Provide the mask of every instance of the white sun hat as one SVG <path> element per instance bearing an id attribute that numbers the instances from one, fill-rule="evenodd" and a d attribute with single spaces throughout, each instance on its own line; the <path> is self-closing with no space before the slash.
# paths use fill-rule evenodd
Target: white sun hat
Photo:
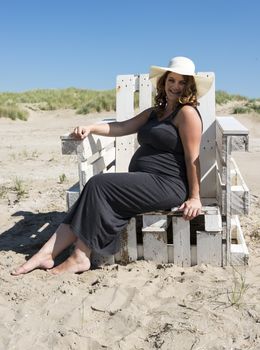
<path id="1" fill-rule="evenodd" d="M 193 76 L 196 84 L 197 90 L 197 97 L 199 98 L 206 94 L 209 90 L 213 82 L 214 77 L 211 75 L 200 73 L 195 73 L 195 66 L 192 60 L 186 57 L 175 57 L 170 60 L 168 67 L 154 66 L 150 66 L 150 72 L 149 77 L 151 80 L 153 85 L 156 86 L 158 80 L 164 73 L 168 71 L 176 73 L 183 75 Z"/>

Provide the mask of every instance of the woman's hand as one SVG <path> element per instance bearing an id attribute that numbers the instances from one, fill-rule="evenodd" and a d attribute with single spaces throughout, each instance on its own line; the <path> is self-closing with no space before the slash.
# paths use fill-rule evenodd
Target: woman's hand
<path id="1" fill-rule="evenodd" d="M 179 210 L 183 210 L 183 218 L 186 220 L 191 220 L 200 214 L 201 212 L 202 205 L 200 199 L 198 198 L 190 198 L 182 204 L 179 208 Z"/>
<path id="2" fill-rule="evenodd" d="M 91 132 L 91 125 L 87 126 L 79 126 L 75 128 L 71 134 L 74 137 L 81 140 L 87 137 Z"/>

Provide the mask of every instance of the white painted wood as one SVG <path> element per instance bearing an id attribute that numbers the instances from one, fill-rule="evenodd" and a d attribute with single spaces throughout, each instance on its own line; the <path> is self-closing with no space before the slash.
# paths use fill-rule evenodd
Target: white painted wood
<path id="1" fill-rule="evenodd" d="M 174 263 L 179 266 L 191 266 L 191 258 L 190 235 L 190 225 L 189 221 L 185 221 L 182 217 L 173 217 L 172 220 L 173 239 L 174 249 Z"/>
<path id="2" fill-rule="evenodd" d="M 84 187 L 87 182 L 95 173 L 92 165 L 87 164 L 87 162 L 81 162 L 78 158 L 78 170 L 79 176 L 80 192 L 82 191 Z"/>
<path id="3" fill-rule="evenodd" d="M 197 265 L 197 246 L 195 245 L 191 245 L 191 266 Z"/>
<path id="4" fill-rule="evenodd" d="M 81 158 L 81 161 L 85 161 L 89 164 L 93 163 L 94 162 L 98 159 L 102 157 L 104 157 L 105 154 L 110 152 L 114 152 L 113 154 L 113 158 L 115 161 L 115 140 L 110 138 L 109 143 L 99 145 L 100 140 L 98 138 L 97 142 L 97 146 L 100 146 L 101 149 L 98 150 L 93 152 L 92 154 L 90 153 L 87 157 Z"/>
<path id="5" fill-rule="evenodd" d="M 77 183 L 74 185 L 66 191 L 66 198 L 67 210 L 69 210 L 76 201 L 78 199 L 80 192 L 79 183 Z"/>
<path id="6" fill-rule="evenodd" d="M 144 259 L 153 261 L 159 263 L 167 263 L 168 261 L 167 237 L 167 233 L 165 228 L 167 224 L 167 220 L 160 220 L 153 224 L 142 229 L 143 239 L 143 249 Z"/>
<path id="7" fill-rule="evenodd" d="M 235 182 L 234 184 L 232 180 L 232 185 L 241 185 L 244 189 L 248 191 L 248 188 L 245 182 L 241 173 L 235 160 L 232 156 L 231 159 L 231 163 L 233 167 L 233 169 L 231 169 L 231 176 L 234 177 L 235 177 Z"/>
<path id="8" fill-rule="evenodd" d="M 168 259 L 168 263 L 174 263 L 174 245 L 172 244 L 167 244 L 167 251 Z"/>
<path id="9" fill-rule="evenodd" d="M 222 132 L 222 134 L 227 135 L 248 135 L 248 129 L 236 119 L 232 116 L 217 116 L 216 119 Z"/>
<path id="10" fill-rule="evenodd" d="M 225 160 L 226 162 L 225 155 L 224 156 L 222 152 L 223 152 L 223 148 L 219 148 L 221 147 L 217 142 L 216 153 L 216 160 L 217 176 L 219 175 L 221 179 L 221 181 L 223 184 L 226 178 L 226 165 Z M 222 140 L 221 138 L 221 142 L 222 144 Z"/>
<path id="11" fill-rule="evenodd" d="M 227 136 L 226 139 L 227 140 L 226 145 L 226 152 L 225 156 L 226 164 L 226 177 L 225 181 L 224 181 L 226 185 L 225 200 L 225 207 L 226 229 L 226 245 L 227 251 L 226 255 L 227 259 L 227 264 L 230 264 L 231 258 L 230 259 L 231 239 L 231 234 L 230 236 L 231 230 L 231 177 L 230 179 L 231 164 L 230 157 L 231 159 L 232 140 L 232 136 Z"/>
<path id="12" fill-rule="evenodd" d="M 216 158 L 215 149 L 216 132 L 215 119 L 215 79 L 209 92 L 205 95 L 199 100 L 200 104 L 198 108 L 201 114 L 203 121 L 203 133 L 201 143 L 200 156 L 201 162 L 201 197 L 216 197 L 216 175 L 215 162 Z M 210 72 L 204 72 L 200 74 L 213 76 L 214 78 L 214 73 Z"/>
<path id="13" fill-rule="evenodd" d="M 90 135 L 86 138 L 80 143 L 79 144 L 77 152 L 80 157 L 81 162 L 88 160 L 91 162 L 93 159 L 93 162 L 95 158 L 99 158 L 104 150 L 108 150 L 115 147 L 115 138 L 113 137 L 108 137 L 96 135 Z"/>
<path id="14" fill-rule="evenodd" d="M 227 248 L 225 243 L 222 243 L 222 260 L 223 266 L 226 266 L 227 264 Z"/>
<path id="15" fill-rule="evenodd" d="M 117 77 L 116 98 L 116 107 L 117 121 L 121 121 L 132 118 L 134 115 L 134 96 L 136 76 L 132 75 L 122 75 Z M 126 172 L 128 169 L 129 162 L 133 154 L 135 144 L 133 135 L 128 135 L 116 139 L 116 172 Z"/>
<path id="16" fill-rule="evenodd" d="M 136 225 L 136 220 L 135 218 L 131 218 L 129 221 L 127 228 L 127 242 L 128 258 L 129 262 L 138 260 L 137 259 L 137 244 Z"/>
<path id="17" fill-rule="evenodd" d="M 205 214 L 205 231 L 210 232 L 217 232 L 222 231 L 222 222 L 221 215 L 219 209 L 220 208 L 217 208 L 218 212 L 217 214 Z"/>
<path id="18" fill-rule="evenodd" d="M 143 249 L 143 245 L 142 244 L 138 244 L 137 247 L 137 253 L 138 259 L 144 259 Z"/>
<path id="19" fill-rule="evenodd" d="M 103 152 L 102 151 L 102 156 L 96 160 L 92 162 L 87 162 L 87 164 L 92 165 L 93 169 L 93 173 L 96 174 L 102 173 L 104 169 L 110 165 L 114 162 L 115 162 L 115 150 L 116 149 L 112 148 L 107 151 Z"/>
<path id="20" fill-rule="evenodd" d="M 215 205 L 216 206 L 203 206 L 202 209 L 202 213 L 206 215 L 218 215 L 219 213 L 219 207 Z"/>
<path id="21" fill-rule="evenodd" d="M 221 232 L 213 232 L 197 231 L 197 264 L 210 264 L 214 266 L 222 266 L 222 237 Z"/>
<path id="22" fill-rule="evenodd" d="M 126 228 L 121 234 L 120 240 L 121 242 L 120 252 L 115 256 L 116 261 L 119 261 L 124 264 L 137 260 L 137 248 L 136 227 L 136 222 L 135 218 L 131 218 Z"/>
<path id="23" fill-rule="evenodd" d="M 149 79 L 149 74 L 141 74 L 139 78 L 139 112 L 141 112 L 146 109 L 151 107 L 152 105 L 152 85 L 150 80 Z"/>
<path id="24" fill-rule="evenodd" d="M 191 266 L 193 266 L 197 264 L 197 247 L 196 245 L 192 245 L 191 248 Z M 167 244 L 168 258 L 168 263 L 174 263 L 174 248 L 173 244 Z M 143 245 L 139 244 L 138 244 L 137 248 L 138 254 L 138 259 L 144 259 L 143 249 Z"/>
<path id="25" fill-rule="evenodd" d="M 249 213 L 249 191 L 246 191 L 244 187 L 242 186 L 231 186 L 231 215 L 244 215 Z"/>
<path id="26" fill-rule="evenodd" d="M 162 227 L 166 229 L 167 227 L 167 215 L 155 214 L 157 215 L 151 214 L 144 214 L 142 215 L 143 229 L 144 229 L 149 226 L 151 226 L 154 224 L 156 224 L 156 226 Z M 159 225 L 158 223 L 159 221 Z"/>
<path id="27" fill-rule="evenodd" d="M 62 148 L 62 154 L 77 154 L 82 162 L 89 158 L 94 154 L 106 148 L 115 147 L 115 137 L 108 137 L 96 135 L 91 134 L 83 140 L 75 140 L 70 134 L 66 134 L 61 136 Z"/>
<path id="28" fill-rule="evenodd" d="M 239 220 L 238 216 L 236 215 L 232 217 L 231 222 L 231 232 L 232 240 L 236 240 L 238 242 L 236 243 L 231 243 L 231 264 L 234 265 L 243 265 L 248 264 L 249 254 L 243 234 Z"/>

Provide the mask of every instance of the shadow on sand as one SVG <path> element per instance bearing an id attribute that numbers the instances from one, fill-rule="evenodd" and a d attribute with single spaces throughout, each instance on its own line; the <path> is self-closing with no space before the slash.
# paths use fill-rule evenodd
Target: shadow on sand
<path id="1" fill-rule="evenodd" d="M 58 226 L 62 221 L 66 214 L 65 212 L 59 212 L 55 211 L 46 213 L 34 213 L 27 211 L 19 211 L 11 216 L 21 217 L 20 221 L 16 222 L 14 226 L 0 234 L 0 251 L 12 251 L 18 253 L 24 254 L 27 260 L 28 259 L 39 250 L 42 246 L 50 237 L 54 233 Z M 57 263 L 67 257 L 69 248 L 65 251 L 59 257 Z"/>

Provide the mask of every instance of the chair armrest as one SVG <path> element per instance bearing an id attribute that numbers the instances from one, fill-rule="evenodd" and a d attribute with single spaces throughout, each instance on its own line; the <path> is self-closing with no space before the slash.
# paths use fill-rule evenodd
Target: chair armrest
<path id="1" fill-rule="evenodd" d="M 223 155 L 226 153 L 230 154 L 234 151 L 248 151 L 249 141 L 249 130 L 242 124 L 232 116 L 222 116 L 216 117 L 216 137 L 217 147 L 219 151 Z"/>
<path id="2" fill-rule="evenodd" d="M 249 134 L 249 130 L 242 124 L 236 119 L 232 116 L 219 116 L 217 117 L 216 118 L 217 126 L 218 126 L 220 130 L 223 135 L 231 135 L 229 136 L 236 135 L 247 135 Z"/>
<path id="3" fill-rule="evenodd" d="M 78 146 L 84 141 L 80 140 L 76 140 L 70 133 L 60 136 L 62 148 L 62 154 L 64 155 L 68 155 L 77 154 L 78 152 Z"/>

